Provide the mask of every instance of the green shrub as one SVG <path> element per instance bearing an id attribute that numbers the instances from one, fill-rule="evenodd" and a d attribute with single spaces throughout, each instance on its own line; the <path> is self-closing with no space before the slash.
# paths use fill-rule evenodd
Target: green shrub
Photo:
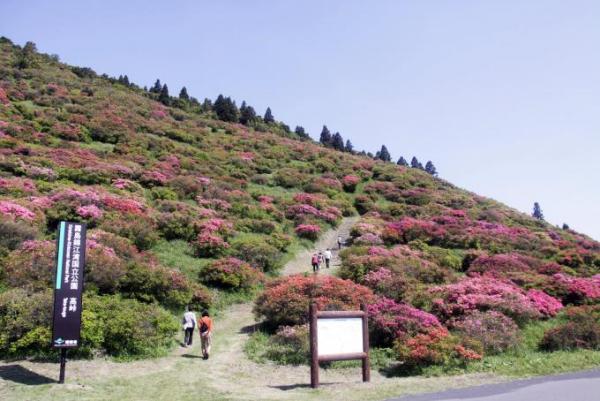
<path id="1" fill-rule="evenodd" d="M 6 219 L 0 218 L 0 247 L 3 247 L 9 250 L 15 250 L 25 241 L 34 239 L 37 234 L 37 230 L 29 224 L 18 220 L 14 221 Z"/>
<path id="2" fill-rule="evenodd" d="M 275 246 L 271 245 L 264 239 L 258 236 L 240 236 L 231 241 L 231 254 L 236 257 L 245 261 L 265 272 L 272 272 L 281 267 L 281 262 L 282 254 Z"/>
<path id="3" fill-rule="evenodd" d="M 584 306 L 571 308 L 566 313 L 567 322 L 546 331 L 539 344 L 539 348 L 546 351 L 569 350 L 574 350 L 579 348 L 588 349 L 600 349 L 600 306 Z"/>

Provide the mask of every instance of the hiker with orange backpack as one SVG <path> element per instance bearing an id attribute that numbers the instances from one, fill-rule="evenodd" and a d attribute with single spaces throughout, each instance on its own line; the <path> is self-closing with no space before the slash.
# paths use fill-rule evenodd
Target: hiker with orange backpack
<path id="1" fill-rule="evenodd" d="M 212 338 L 213 322 L 209 315 L 208 311 L 202 311 L 202 316 L 198 323 L 201 342 L 202 355 L 205 360 L 209 358 L 211 348 Z"/>

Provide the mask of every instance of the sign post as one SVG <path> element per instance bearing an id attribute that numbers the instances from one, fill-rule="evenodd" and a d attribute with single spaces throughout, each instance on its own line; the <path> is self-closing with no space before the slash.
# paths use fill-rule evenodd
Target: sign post
<path id="1" fill-rule="evenodd" d="M 361 311 L 318 311 L 316 304 L 311 303 L 309 309 L 310 348 L 311 352 L 311 387 L 316 389 L 319 385 L 319 362 L 360 359 L 362 363 L 362 377 L 364 383 L 370 381 L 368 321 L 368 315 L 365 304 L 361 305 Z"/>
<path id="2" fill-rule="evenodd" d="M 54 292 L 53 328 L 52 333 L 52 346 L 61 350 L 59 383 L 64 383 L 67 348 L 77 348 L 80 343 L 80 336 L 83 286 L 85 261 L 86 237 L 86 227 L 84 223 L 60 222 L 57 243 L 57 257 Z"/>

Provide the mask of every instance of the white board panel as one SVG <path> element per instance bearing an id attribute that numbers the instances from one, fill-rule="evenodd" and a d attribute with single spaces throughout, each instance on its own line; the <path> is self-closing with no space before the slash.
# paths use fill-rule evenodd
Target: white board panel
<path id="1" fill-rule="evenodd" d="M 359 353 L 363 352 L 362 323 L 362 318 L 318 318 L 317 324 L 318 356 L 327 356 L 354 353 Z"/>

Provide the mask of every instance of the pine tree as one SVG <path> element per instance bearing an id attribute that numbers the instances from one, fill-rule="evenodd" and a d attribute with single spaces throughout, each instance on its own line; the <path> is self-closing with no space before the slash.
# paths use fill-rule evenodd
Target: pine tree
<path id="1" fill-rule="evenodd" d="M 544 216 L 540 206 L 538 202 L 534 202 L 533 212 L 532 215 L 534 218 L 539 220 L 542 221 L 544 220 Z"/>
<path id="2" fill-rule="evenodd" d="M 296 135 L 297 135 L 301 138 L 305 138 L 305 139 L 309 138 L 309 136 L 306 132 L 303 126 L 296 126 L 294 131 Z"/>
<path id="3" fill-rule="evenodd" d="M 207 112 L 209 112 L 213 110 L 213 104 L 210 98 L 205 98 L 201 106 L 202 111 Z"/>
<path id="4" fill-rule="evenodd" d="M 160 93 L 162 89 L 162 85 L 159 79 L 157 79 L 154 85 L 150 88 L 150 92 L 153 93 Z"/>
<path id="5" fill-rule="evenodd" d="M 377 152 L 376 157 L 377 158 L 380 160 L 387 162 L 390 162 L 391 160 L 391 156 L 386 146 L 384 145 L 382 145 L 381 150 Z"/>
<path id="6" fill-rule="evenodd" d="M 408 166 L 408 162 L 404 159 L 405 158 L 401 156 L 398 160 L 397 163 L 397 165 L 402 166 L 408 167 L 406 166 Z"/>
<path id="7" fill-rule="evenodd" d="M 570 228 L 568 224 L 567 223 L 563 223 L 562 228 L 564 230 L 569 230 Z"/>
<path id="8" fill-rule="evenodd" d="M 343 151 L 344 149 L 344 142 L 342 137 L 340 133 L 336 132 L 333 136 L 331 142 L 331 144 L 333 148 L 339 151 Z"/>
<path id="9" fill-rule="evenodd" d="M 274 123 L 275 121 L 275 120 L 272 114 L 270 107 L 267 107 L 266 111 L 264 115 L 263 119 L 265 123 Z"/>
<path id="10" fill-rule="evenodd" d="M 412 168 L 423 169 L 423 167 L 422 165 L 414 155 L 411 161 L 411 166 Z"/>
<path id="11" fill-rule="evenodd" d="M 214 103 L 213 109 L 217 115 L 217 118 L 223 121 L 230 122 L 238 122 L 238 111 L 237 107 L 230 97 L 225 97 L 220 94 Z"/>
<path id="12" fill-rule="evenodd" d="M 431 161 L 428 161 L 425 166 L 425 171 L 433 176 L 437 176 L 437 171 L 434 165 Z"/>
<path id="13" fill-rule="evenodd" d="M 239 122 L 242 124 L 247 125 L 256 120 L 256 113 L 253 107 L 252 106 L 248 106 L 245 101 L 243 101 L 239 111 L 240 111 L 240 115 Z"/>
<path id="14" fill-rule="evenodd" d="M 332 137 L 331 134 L 326 125 L 324 125 L 321 132 L 319 142 L 324 145 L 327 146 L 331 146 Z"/>
<path id="15" fill-rule="evenodd" d="M 128 76 L 126 75 L 124 75 L 122 81 L 123 84 L 127 86 L 130 86 L 130 82 Z"/>
<path id="16" fill-rule="evenodd" d="M 354 153 L 354 149 L 352 144 L 350 140 L 346 140 L 345 147 L 344 146 L 344 151 L 350 153 Z"/>
<path id="17" fill-rule="evenodd" d="M 181 90 L 179 94 L 179 98 L 180 100 L 189 101 L 190 98 L 187 91 L 186 87 L 184 85 Z"/>
<path id="18" fill-rule="evenodd" d="M 164 84 L 160 92 L 158 99 L 158 101 L 166 105 L 168 105 L 170 101 L 170 98 L 168 89 L 167 84 Z"/>

